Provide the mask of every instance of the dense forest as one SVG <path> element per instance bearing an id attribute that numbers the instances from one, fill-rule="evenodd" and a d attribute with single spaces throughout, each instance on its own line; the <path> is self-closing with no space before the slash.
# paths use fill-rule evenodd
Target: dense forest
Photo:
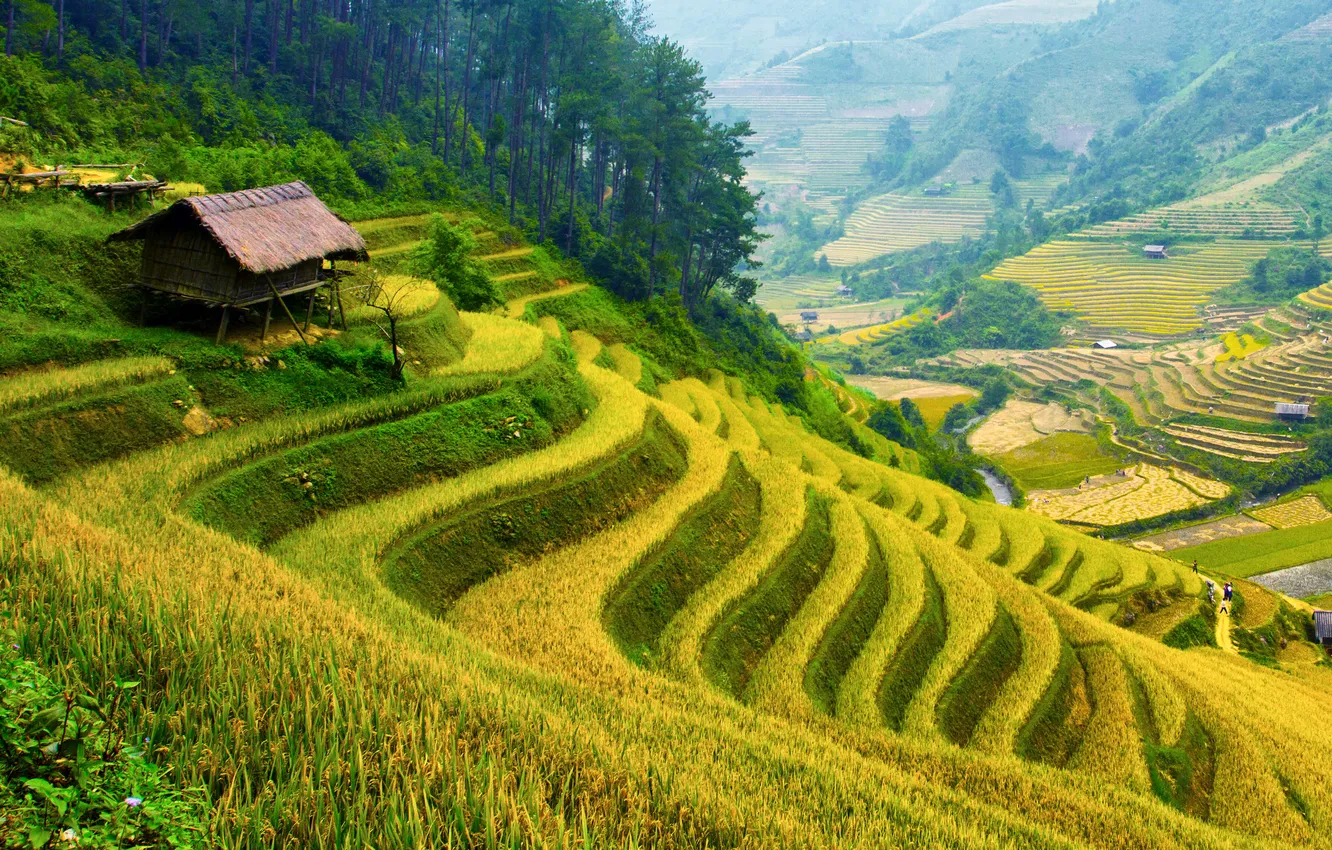
<path id="1" fill-rule="evenodd" d="M 421 0 L 398 3 L 352 3 L 345 0 L 9 0 L 5 9 L 5 57 L 0 76 L 0 115 L 30 124 L 28 137 L 7 139 L 7 146 L 41 159 L 141 162 L 157 176 L 225 191 L 299 177 L 340 208 L 453 199 L 492 204 L 535 239 L 558 247 L 623 296 L 638 300 L 672 290 L 693 308 L 717 287 L 748 298 L 755 284 L 738 274 L 758 242 L 754 217 L 756 198 L 741 183 L 747 127 L 715 124 L 705 112 L 707 94 L 701 68 L 674 42 L 652 36 L 642 3 L 611 0 Z"/>

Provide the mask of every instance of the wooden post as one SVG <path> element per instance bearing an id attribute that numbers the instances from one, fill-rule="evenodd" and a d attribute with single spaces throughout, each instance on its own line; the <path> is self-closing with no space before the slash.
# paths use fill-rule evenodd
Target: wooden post
<path id="1" fill-rule="evenodd" d="M 140 287 L 141 297 L 139 323 L 141 327 L 146 327 L 146 316 L 148 304 L 148 292 L 147 287 Z"/>
<path id="2" fill-rule="evenodd" d="M 267 303 L 263 327 L 261 334 L 261 345 L 266 341 L 266 337 L 270 327 L 273 307 L 273 301 L 271 298 Z"/>
<path id="3" fill-rule="evenodd" d="M 342 299 L 341 300 L 340 284 L 335 283 L 335 292 L 337 304 L 342 330 L 347 331 L 347 324 L 345 316 L 345 311 Z"/>
<path id="4" fill-rule="evenodd" d="M 217 345 L 221 345 L 224 343 L 230 316 L 230 305 L 223 305 L 221 317 L 215 343 Z"/>
<path id="5" fill-rule="evenodd" d="M 311 319 L 313 311 L 317 287 L 311 289 L 307 307 L 307 311 L 304 324 L 304 329 L 307 333 L 310 328 Z"/>
<path id="6" fill-rule="evenodd" d="M 266 274 L 265 278 L 273 292 L 275 298 L 294 327 L 305 344 L 309 346 L 309 341 L 306 337 L 304 332 L 281 297 L 281 296 L 270 276 Z"/>
<path id="7" fill-rule="evenodd" d="M 336 280 L 329 285 L 328 299 L 329 303 L 327 327 L 331 331 L 334 326 L 334 315 L 335 305 L 334 292 L 336 285 Z"/>

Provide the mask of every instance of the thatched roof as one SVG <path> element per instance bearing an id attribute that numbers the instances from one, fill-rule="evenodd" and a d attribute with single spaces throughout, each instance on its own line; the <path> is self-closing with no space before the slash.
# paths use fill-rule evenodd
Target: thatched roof
<path id="1" fill-rule="evenodd" d="M 112 240 L 143 239 L 156 229 L 201 224 L 225 251 L 250 273 L 263 274 L 290 268 L 306 261 L 323 258 L 364 260 L 368 258 L 364 241 L 356 230 L 326 207 L 302 181 L 232 193 L 186 198 L 130 227 L 112 236 Z"/>

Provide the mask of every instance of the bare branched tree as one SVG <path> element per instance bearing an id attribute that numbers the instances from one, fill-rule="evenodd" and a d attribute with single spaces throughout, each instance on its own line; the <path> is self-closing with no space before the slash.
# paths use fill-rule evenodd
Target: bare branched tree
<path id="1" fill-rule="evenodd" d="M 405 368 L 406 362 L 398 337 L 399 324 L 404 319 L 407 308 L 423 291 L 435 289 L 435 283 L 425 279 L 395 277 L 391 285 L 386 286 L 376 271 L 370 271 L 369 282 L 359 289 L 358 293 L 366 306 L 383 314 L 382 320 L 371 319 L 372 324 L 382 333 L 390 346 L 393 358 L 391 376 L 395 379 L 401 379 Z"/>

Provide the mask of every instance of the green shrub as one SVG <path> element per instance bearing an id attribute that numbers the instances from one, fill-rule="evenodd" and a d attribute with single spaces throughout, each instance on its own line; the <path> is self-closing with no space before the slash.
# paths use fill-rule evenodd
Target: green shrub
<path id="1" fill-rule="evenodd" d="M 50 845 L 92 847 L 204 848 L 212 845 L 204 829 L 207 811 L 204 789 L 179 789 L 153 760 L 154 741 L 126 728 L 125 707 L 137 694 L 138 681 L 113 680 L 95 689 L 72 684 L 62 688 L 34 663 L 23 658 L 12 634 L 7 632 L 0 653 L 0 846 L 42 848 Z"/>

